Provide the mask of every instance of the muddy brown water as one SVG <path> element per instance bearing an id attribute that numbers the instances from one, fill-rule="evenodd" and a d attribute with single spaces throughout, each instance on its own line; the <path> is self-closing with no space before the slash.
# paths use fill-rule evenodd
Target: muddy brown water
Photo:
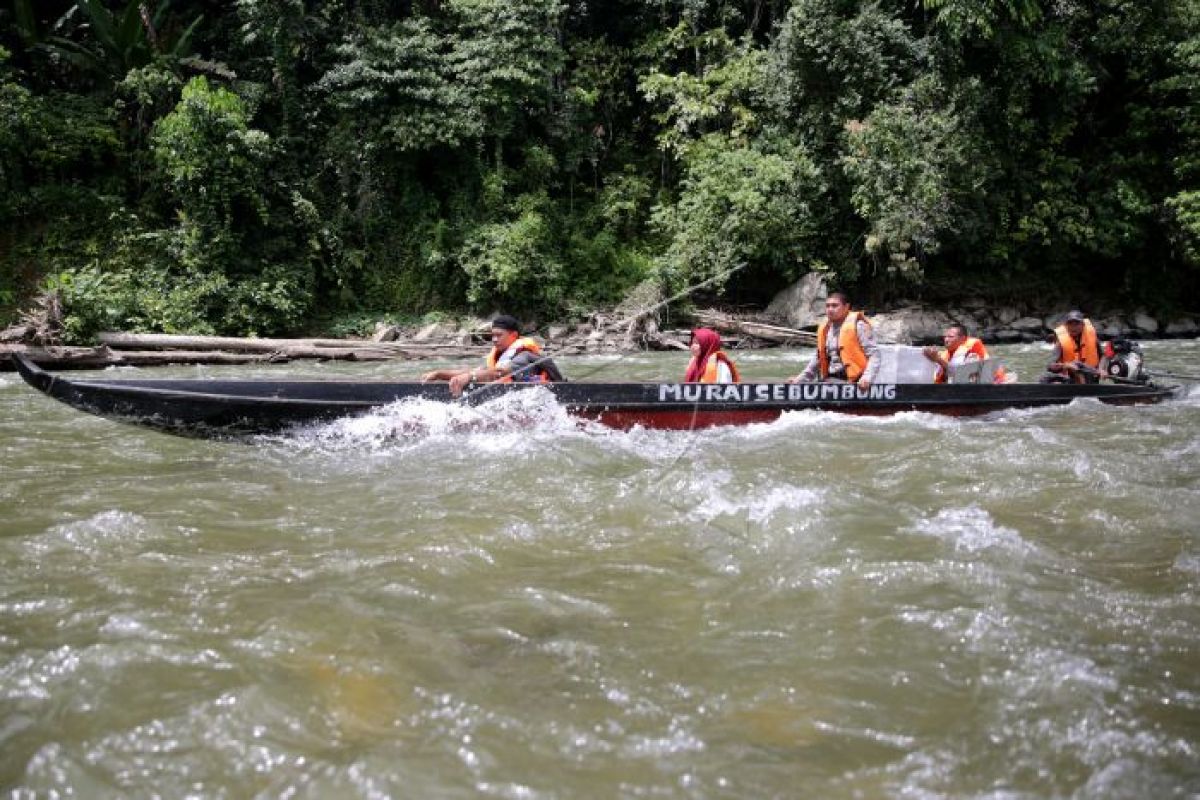
<path id="1" fill-rule="evenodd" d="M 1197 797 L 1200 783 L 1200 388 L 1160 406 L 1121 408 L 1090 402 L 962 420 L 915 413 L 874 420 L 800 411 L 771 424 L 697 432 L 613 431 L 577 423 L 539 393 L 479 409 L 415 405 L 249 443 L 186 440 L 85 415 L 36 394 L 9 372 L 0 379 L 0 784 L 16 797 L 714 797 Z M 429 364 L 160 369 L 154 375 L 409 377 Z M 681 356 L 655 355 L 563 360 L 567 372 L 599 379 L 655 379 L 683 373 Z M 1147 343 L 1151 368 L 1200 373 L 1200 342 Z M 796 373 L 804 351 L 762 351 L 738 356 L 748 379 Z M 1022 374 L 1033 375 L 1048 356 L 1040 346 L 997 348 Z"/>

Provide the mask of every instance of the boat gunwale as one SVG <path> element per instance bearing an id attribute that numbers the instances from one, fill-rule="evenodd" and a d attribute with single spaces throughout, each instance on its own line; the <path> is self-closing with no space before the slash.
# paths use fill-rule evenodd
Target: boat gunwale
<path id="1" fill-rule="evenodd" d="M 418 398 L 419 394 L 388 400 L 348 400 L 268 396 L 264 394 L 227 394 L 164 386 L 147 386 L 140 382 L 117 380 L 75 380 L 54 377 L 46 392 L 53 395 L 54 383 L 123 395 L 148 395 L 160 398 L 194 399 L 207 401 L 256 402 L 284 405 L 323 405 L 353 407 L 367 407 Z M 818 405 L 857 405 L 868 404 L 872 406 L 959 405 L 966 403 L 981 405 L 1013 404 L 1023 398 L 1007 395 L 994 397 L 982 396 L 971 397 L 903 399 L 885 399 L 865 397 L 841 398 L 820 398 L 809 400 L 757 400 L 753 402 L 712 400 L 597 400 L 594 404 L 609 406 L 623 405 L 662 408 L 682 407 L 723 408 L 803 408 Z M 1056 396 L 1044 395 L 1029 399 L 1050 403 L 1092 399 L 1100 401 L 1134 398 L 1172 397 L 1178 390 L 1179 386 L 1150 384 L 1136 387 L 1109 386 L 1114 390 L 1101 395 Z M 247 381 L 241 382 L 292 387 L 330 385 L 355 386 L 367 384 L 376 387 L 420 387 L 429 385 L 416 381 Z M 478 398 L 482 394 L 502 394 L 510 391 L 541 388 L 533 384 L 485 384 L 474 391 L 465 393 L 451 402 Z M 680 382 L 571 382 L 575 387 L 635 387 L 686 386 Z M 744 382 L 740 385 L 761 386 L 785 386 L 790 384 L 779 382 Z M 1038 387 L 1044 384 L 1026 383 L 999 385 L 995 387 Z M 558 398 L 569 405 L 581 402 L 572 398 Z M 925 386 L 930 384 L 893 384 L 900 385 Z M 161 379 L 164 383 L 173 379 Z"/>
<path id="2" fill-rule="evenodd" d="M 1058 406 L 1089 399 L 1108 404 L 1142 404 L 1171 399 L 1178 393 L 1179 385 L 1103 385 L 1104 392 L 1079 395 L 1063 392 L 1070 384 L 961 384 L 951 397 L 821 397 L 801 399 L 780 397 L 721 399 L 687 398 L 663 399 L 661 387 L 693 387 L 698 384 L 655 381 L 603 382 L 581 381 L 550 385 L 554 398 L 570 412 L 639 411 L 643 413 L 691 411 L 719 414 L 816 410 L 849 411 L 886 414 L 908 411 L 936 413 L 945 408 L 973 409 L 965 413 L 982 415 L 1009 408 Z M 34 388 L 73 407 L 91 411 L 99 395 L 107 395 L 107 402 L 192 402 L 228 408 L 298 410 L 365 411 L 412 399 L 473 404 L 489 401 L 513 390 L 539 388 L 540 384 L 488 383 L 458 397 L 449 397 L 446 383 L 428 384 L 417 381 L 291 380 L 159 379 L 88 379 L 66 378 L 50 374 L 21 356 L 14 355 L 20 373 Z M 328 386 L 421 389 L 406 396 L 349 399 L 270 396 L 266 391 L 285 392 L 288 388 L 310 390 Z M 234 394 L 198 391 L 193 386 L 211 382 L 218 388 L 224 383 L 262 385 L 264 393 Z M 641 389 L 643 396 L 616 398 L 570 396 L 590 388 L 612 389 L 618 387 Z M 740 385 L 778 387 L 790 385 L 778 382 L 748 382 Z M 109 411 L 100 415 L 136 419 L 137 415 Z M 919 386 L 926 390 L 937 384 L 889 384 L 893 386 Z M 1007 388 L 1021 388 L 1018 394 L 995 392 Z M 659 387 L 659 398 L 648 394 L 651 387 Z"/>

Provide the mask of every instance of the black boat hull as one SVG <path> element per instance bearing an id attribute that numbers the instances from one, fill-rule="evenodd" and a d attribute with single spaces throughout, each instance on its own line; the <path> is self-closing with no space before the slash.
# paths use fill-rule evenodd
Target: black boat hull
<path id="1" fill-rule="evenodd" d="M 570 383 L 542 384 L 570 414 L 622 430 L 637 426 L 664 429 L 689 429 L 773 421 L 786 411 L 823 410 L 863 415 L 887 415 L 910 410 L 961 416 L 984 414 L 1005 409 L 1060 405 L 1085 397 L 1113 404 L 1155 403 L 1171 397 L 1178 387 L 1133 384 L 1053 385 L 1036 384 L 960 385 L 885 384 L 864 392 L 851 385 L 759 383 L 716 385 L 665 383 Z M 18 372 L 32 387 L 74 408 L 105 417 L 191 436 L 229 436 L 269 433 L 365 413 L 399 401 L 414 399 L 479 405 L 511 392 L 536 388 L 530 384 L 489 384 L 476 387 L 461 398 L 452 398 L 445 383 L 392 382 L 147 379 L 68 379 L 43 371 L 27 359 L 14 355 Z"/>

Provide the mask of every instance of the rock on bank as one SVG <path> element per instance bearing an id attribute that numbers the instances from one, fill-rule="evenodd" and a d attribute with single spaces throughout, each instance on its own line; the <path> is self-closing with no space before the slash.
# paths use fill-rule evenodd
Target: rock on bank
<path id="1" fill-rule="evenodd" d="M 915 302 L 901 303 L 891 307 L 866 310 L 881 340 L 900 343 L 925 344 L 940 342 L 944 328 L 956 323 L 965 325 L 970 333 L 990 343 L 1045 341 L 1072 306 L 1057 302 L 1040 308 L 990 304 L 982 298 L 970 298 L 947 306 L 935 307 Z M 1144 309 L 1129 311 L 1084 306 L 1080 309 L 1090 317 L 1102 336 L 1142 339 L 1165 338 L 1190 338 L 1200 335 L 1200 319 L 1191 314 L 1157 318 Z M 767 308 L 768 317 L 793 328 L 814 329 L 824 316 L 824 302 L 829 290 L 823 276 L 813 271 L 776 295 Z"/>

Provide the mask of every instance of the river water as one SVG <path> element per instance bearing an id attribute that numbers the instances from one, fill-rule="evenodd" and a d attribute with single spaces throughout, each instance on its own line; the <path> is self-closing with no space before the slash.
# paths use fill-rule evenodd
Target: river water
<path id="1" fill-rule="evenodd" d="M 0 782 L 14 797 L 817 798 L 1200 797 L 1200 387 L 1163 406 L 1122 408 L 1090 402 L 962 420 L 910 413 L 876 420 L 800 411 L 771 424 L 697 432 L 611 431 L 573 422 L 538 392 L 483 409 L 412 406 L 251 443 L 187 440 L 87 416 L 34 393 L 12 373 L 0 374 Z M 409 377 L 429 364 L 169 369 L 155 375 Z M 656 379 L 683 373 L 680 355 L 564 359 L 567 373 L 596 379 Z M 750 380 L 796 373 L 806 352 L 760 351 L 737 359 Z M 1151 368 L 1200 373 L 1200 342 L 1148 343 Z M 1040 346 L 996 348 L 1021 374 L 1034 375 L 1048 355 Z"/>

